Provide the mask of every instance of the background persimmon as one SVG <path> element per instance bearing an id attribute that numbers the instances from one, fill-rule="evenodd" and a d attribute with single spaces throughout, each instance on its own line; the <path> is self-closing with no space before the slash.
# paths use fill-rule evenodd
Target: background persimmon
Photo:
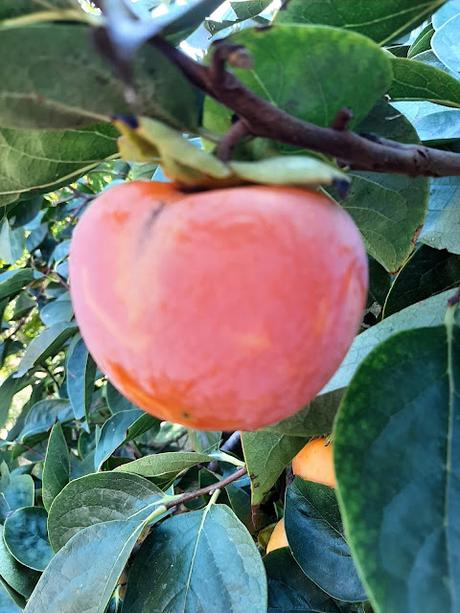
<path id="1" fill-rule="evenodd" d="M 361 236 L 347 212 L 321 194 L 297 188 L 253 186 L 184 194 L 167 185 L 151 182 L 133 182 L 107 190 L 89 208 L 77 226 L 72 243 L 70 258 L 71 291 L 76 317 L 86 344 L 100 367 L 118 389 L 139 406 L 161 418 L 203 430 L 252 430 L 278 421 L 298 411 L 318 393 L 337 368 L 348 349 L 360 323 L 367 291 L 367 260 Z"/>
<path id="2" fill-rule="evenodd" d="M 267 554 L 279 548 L 288 547 L 288 543 L 284 524 L 284 520 L 283 518 L 278 521 L 273 530 L 270 536 L 270 538 L 267 544 L 266 551 Z"/>
<path id="3" fill-rule="evenodd" d="M 336 482 L 333 459 L 333 444 L 324 438 L 316 438 L 308 442 L 292 460 L 292 468 L 293 474 L 305 480 L 312 481 L 336 488 Z"/>

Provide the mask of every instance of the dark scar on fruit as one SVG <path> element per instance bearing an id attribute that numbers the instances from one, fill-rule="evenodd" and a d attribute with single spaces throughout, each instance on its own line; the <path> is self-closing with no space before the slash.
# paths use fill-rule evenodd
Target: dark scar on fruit
<path id="1" fill-rule="evenodd" d="M 157 207 L 151 211 L 150 211 L 143 227 L 143 236 L 145 239 L 150 237 L 150 232 L 159 216 L 162 211 L 167 204 L 164 202 L 160 201 Z"/>

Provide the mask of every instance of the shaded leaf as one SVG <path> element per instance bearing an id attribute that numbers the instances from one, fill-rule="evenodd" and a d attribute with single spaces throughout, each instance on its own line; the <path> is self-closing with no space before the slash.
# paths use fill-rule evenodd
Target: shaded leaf
<path id="1" fill-rule="evenodd" d="M 47 328 L 32 340 L 28 346 L 21 361 L 16 373 L 16 377 L 21 377 L 25 374 L 38 363 L 42 362 L 49 357 L 55 355 L 66 341 L 74 334 L 77 328 L 76 324 L 64 323 L 59 323 Z"/>
<path id="2" fill-rule="evenodd" d="M 34 504 L 34 482 L 31 476 L 27 474 L 10 474 L 5 462 L 1 466 L 0 497 L 0 520 L 3 521 L 19 508 L 31 506 Z"/>
<path id="3" fill-rule="evenodd" d="M 454 72 L 460 72 L 460 51 L 458 43 L 458 32 L 460 24 L 460 14 L 457 14 L 446 22 L 438 29 L 436 29 L 431 41 L 432 48 L 436 55 L 444 65 Z"/>
<path id="4" fill-rule="evenodd" d="M 443 25 L 453 17 L 460 13 L 460 0 L 448 0 L 435 13 L 432 17 L 432 23 L 435 30 L 439 29 Z"/>
<path id="5" fill-rule="evenodd" d="M 70 475 L 70 461 L 69 452 L 61 424 L 58 422 L 53 427 L 49 436 L 47 450 L 43 467 L 42 480 L 42 496 L 44 507 L 48 511 L 54 499 L 69 481 Z"/>
<path id="6" fill-rule="evenodd" d="M 414 254 L 400 272 L 396 278 L 387 297 L 384 308 L 385 317 L 417 302 L 448 289 L 460 285 L 460 255 L 451 254 L 445 250 L 433 249 L 423 244 Z"/>
<path id="7" fill-rule="evenodd" d="M 110 381 L 107 381 L 106 390 L 106 400 L 109 408 L 112 414 L 130 410 L 137 408 L 133 403 L 126 398 L 112 385 Z"/>
<path id="8" fill-rule="evenodd" d="M 11 375 L 5 379 L 0 386 L 0 426 L 4 425 L 8 418 L 9 413 L 12 401 L 16 393 L 27 387 L 30 383 L 30 377 L 26 376 L 18 378 L 13 375 Z"/>
<path id="9" fill-rule="evenodd" d="M 68 355 L 66 372 L 67 378 L 67 393 L 74 412 L 75 418 L 81 420 L 87 418 L 94 388 L 96 372 L 96 365 L 93 359 L 89 353 L 83 339 L 79 338 L 71 347 Z"/>
<path id="10" fill-rule="evenodd" d="M 23 442 L 36 435 L 45 433 L 52 428 L 55 422 L 63 422 L 70 421 L 73 417 L 72 407 L 68 401 L 59 399 L 46 399 L 40 401 L 33 405 L 27 414 L 21 432 L 17 435 L 17 439 Z"/>
<path id="11" fill-rule="evenodd" d="M 22 609 L 12 597 L 4 583 L 0 580 L 0 613 L 20 613 Z"/>
<path id="12" fill-rule="evenodd" d="M 221 613 L 223 601 L 233 613 L 265 613 L 267 605 L 267 591 L 265 574 L 259 553 L 249 534 L 230 509 L 223 505 L 213 505 L 205 509 L 176 516 L 157 526 L 141 547 L 135 558 L 128 579 L 128 586 L 123 609 L 132 613 L 144 613 L 155 610 L 170 613 L 205 610 L 209 613 Z M 161 581 L 154 581 L 161 575 Z"/>
<path id="13" fill-rule="evenodd" d="M 375 608 L 382 611 L 453 612 L 457 607 L 457 592 L 460 579 L 457 557 L 459 530 L 459 516 L 457 511 L 460 489 L 456 464 L 460 446 L 459 414 L 460 330 L 450 320 L 447 326 L 409 330 L 396 335 L 379 346 L 364 362 L 353 379 L 344 398 L 335 428 L 334 449 L 335 468 L 338 480 L 341 509 L 351 546 Z M 422 510 L 414 522 L 414 509 Z"/>
<path id="14" fill-rule="evenodd" d="M 334 489 L 318 484 L 295 478 L 288 488 L 286 498 L 285 519 L 285 529 L 290 548 L 295 559 L 307 577 L 333 598 L 349 602 L 359 602 L 366 599 L 366 593 L 356 571 L 349 548 L 344 537 L 342 523 Z"/>
<path id="15" fill-rule="evenodd" d="M 267 574 L 268 584 L 268 613 L 292 613 L 296 611 L 304 613 L 344 613 L 349 610 L 349 605 L 335 601 L 306 576 L 292 556 L 288 548 L 283 548 L 274 551 L 264 558 L 264 562 Z"/>
<path id="16" fill-rule="evenodd" d="M 5 544 L 3 536 L 3 526 L 0 526 L 0 576 L 17 592 L 27 598 L 30 596 L 40 576 L 39 573 L 20 564 L 12 555 Z M 1 613 L 1 605 L 0 610 Z"/>
<path id="17" fill-rule="evenodd" d="M 12 296 L 17 293 L 33 280 L 33 270 L 29 268 L 24 268 L 20 269 L 14 269 L 0 274 L 0 300 L 7 297 Z"/>
<path id="18" fill-rule="evenodd" d="M 420 239 L 423 243 L 437 249 L 446 249 L 451 253 L 460 255 L 460 177 L 446 177 L 434 179 L 431 186 L 429 205 L 429 212 L 426 223 L 421 234 Z"/>
<path id="19" fill-rule="evenodd" d="M 16 510 L 7 518 L 4 528 L 4 540 L 11 554 L 22 564 L 34 570 L 43 571 L 53 556 L 52 550 L 48 540 L 47 529 L 47 515 L 46 510 L 40 507 L 25 507 Z"/>
<path id="20" fill-rule="evenodd" d="M 11 229 L 8 219 L 5 217 L 0 226 L 0 259 L 9 264 L 13 264 L 23 255 L 25 247 L 25 234 L 23 229 L 21 228 L 14 230 Z"/>
<path id="21" fill-rule="evenodd" d="M 135 426 L 139 419 L 145 422 L 145 413 L 139 409 L 126 410 L 115 414 L 105 421 L 100 432 L 99 438 L 97 441 L 94 461 L 96 470 L 99 470 L 104 462 L 111 456 L 116 449 L 126 441 L 141 433 Z M 150 416 L 147 416 L 148 428 L 152 427 L 159 422 Z M 135 428 L 134 432 L 131 428 Z"/>
<path id="22" fill-rule="evenodd" d="M 56 299 L 46 304 L 40 311 L 40 318 L 47 327 L 50 327 L 56 324 L 61 323 L 70 322 L 73 316 L 73 311 L 71 302 L 68 294 L 66 293 Z M 46 235 L 48 232 L 48 227 L 46 230 Z"/>
<path id="23" fill-rule="evenodd" d="M 85 611 L 97 613 L 103 613 L 122 571 L 143 528 L 143 517 L 126 520 L 111 521 L 90 526 L 79 532 L 55 555 L 40 579 L 25 609 L 26 613 L 42 613 L 47 610 L 62 613 L 75 613 Z"/>

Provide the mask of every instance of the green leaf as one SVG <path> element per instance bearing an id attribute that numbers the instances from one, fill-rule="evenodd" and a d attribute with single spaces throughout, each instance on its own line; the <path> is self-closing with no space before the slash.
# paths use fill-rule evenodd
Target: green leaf
<path id="1" fill-rule="evenodd" d="M 19 563 L 12 555 L 5 544 L 3 536 L 3 526 L 0 526 L 0 576 L 17 592 L 27 598 L 30 596 L 40 576 L 39 573 Z M 0 613 L 2 610 L 0 605 Z"/>
<path id="2" fill-rule="evenodd" d="M 29 268 L 24 268 L 20 269 L 14 269 L 0 274 L 0 300 L 15 295 L 34 279 L 33 270 Z"/>
<path id="3" fill-rule="evenodd" d="M 75 3 L 74 0 L 2 0 L 2 5 L 0 8 L 0 20 L 8 19 L 39 11 L 48 10 L 55 8 L 68 8 L 75 7 Z"/>
<path id="4" fill-rule="evenodd" d="M 61 424 L 58 422 L 53 427 L 49 436 L 47 450 L 44 463 L 42 477 L 42 496 L 44 507 L 48 511 L 54 499 L 69 482 L 70 474 L 70 459 L 69 452 Z"/>
<path id="5" fill-rule="evenodd" d="M 411 45 L 408 51 L 407 57 L 411 60 L 415 56 L 426 51 L 431 50 L 431 40 L 434 33 L 434 28 L 430 22 L 422 31 Z"/>
<path id="6" fill-rule="evenodd" d="M 342 389 L 348 386 L 359 365 L 374 348 L 394 334 L 403 330 L 408 330 L 414 327 L 423 326 L 433 327 L 440 325 L 443 321 L 448 300 L 452 295 L 452 291 L 446 291 L 409 307 L 388 317 L 381 322 L 358 335 L 353 342 L 349 351 L 339 369 L 325 387 L 321 393 L 329 393 L 335 390 Z"/>
<path id="7" fill-rule="evenodd" d="M 260 555 L 248 532 L 229 508 L 223 505 L 212 505 L 203 510 L 175 516 L 156 527 L 141 547 L 130 570 L 124 608 L 131 613 L 138 613 L 157 610 L 163 613 L 175 613 L 179 611 L 205 611 L 209 613 L 221 613 L 224 602 L 225 609 L 237 613 L 265 613 L 267 605 L 267 591 L 265 573 Z"/>
<path id="8" fill-rule="evenodd" d="M 50 327 L 59 323 L 70 322 L 73 317 L 73 313 L 72 304 L 68 293 L 66 292 L 55 300 L 46 304 L 40 311 L 40 318 L 45 325 L 45 326 Z M 46 234 L 48 233 L 48 229 L 46 229 Z"/>
<path id="9" fill-rule="evenodd" d="M 422 244 L 402 269 L 396 278 L 387 297 L 384 308 L 385 317 L 415 303 L 423 300 L 435 294 L 460 285 L 460 255 L 451 254 L 445 250 L 436 250 Z"/>
<path id="10" fill-rule="evenodd" d="M 413 250 L 415 239 L 426 217 L 429 188 L 429 181 L 426 177 L 412 178 L 400 175 L 392 175 L 369 172 L 353 173 L 353 180 L 348 196 L 342 204 L 351 215 L 362 233 L 369 254 L 390 272 L 395 272 L 402 266 Z M 378 105 L 359 127 L 358 132 L 371 132 L 405 143 L 415 143 L 418 139 L 416 132 L 404 117 L 395 115 L 394 109 L 383 103 Z"/>
<path id="11" fill-rule="evenodd" d="M 249 70 L 234 70 L 240 80 L 254 92 L 280 108 L 299 118 L 323 126 L 330 126 L 340 108 L 348 107 L 353 110 L 353 126 L 357 125 L 370 111 L 374 105 L 389 88 L 392 78 L 390 57 L 371 41 L 355 33 L 321 26 L 281 25 L 273 28 L 262 30 L 245 30 L 230 38 L 231 43 L 244 45 L 253 58 L 253 68 Z M 225 131 L 230 122 L 231 113 L 208 98 L 205 104 L 205 125 L 215 131 Z"/>
<path id="12" fill-rule="evenodd" d="M 412 30 L 424 20 L 426 16 L 434 12 L 438 6 L 442 4 L 445 0 L 379 0 L 371 3 L 367 0 L 289 0 L 285 3 L 286 8 L 278 13 L 277 22 L 319 23 L 356 31 L 369 37 L 383 44 Z"/>
<path id="13" fill-rule="evenodd" d="M 10 226 L 9 220 L 5 217 L 2 222 L 0 228 L 0 260 L 2 260 L 8 264 L 13 264 L 23 255 L 25 247 L 25 235 L 24 230 L 20 228 L 13 230 Z"/>
<path id="14" fill-rule="evenodd" d="M 20 474 L 16 473 L 10 474 L 7 466 L 4 462 L 1 466 L 0 495 L 0 520 L 3 521 L 19 508 L 31 506 L 34 504 L 34 482 L 31 476 L 27 474 Z"/>
<path id="15" fill-rule="evenodd" d="M 61 549 L 69 540 L 72 536 L 84 528 L 98 523 L 126 519 L 148 506 L 152 505 L 163 497 L 163 492 L 147 480 L 137 475 L 111 472 L 104 472 L 85 476 L 70 482 L 54 500 L 49 512 L 48 527 L 50 542 L 55 552 Z"/>
<path id="16" fill-rule="evenodd" d="M 264 558 L 264 562 L 267 574 L 268 584 L 268 613 L 291 613 L 295 612 L 308 613 L 344 613 L 349 610 L 349 605 L 335 601 L 304 574 L 292 556 L 288 548 L 283 548 L 274 551 Z"/>
<path id="17" fill-rule="evenodd" d="M 0 129 L 0 194 L 5 195 L 30 191 L 49 192 L 61 185 L 70 183 L 103 160 L 117 152 L 117 131 L 109 125 L 100 124 L 91 127 L 64 131 L 24 130 Z M 1 85 L 0 87 L 0 119 L 1 115 Z"/>
<path id="18" fill-rule="evenodd" d="M 456 612 L 460 569 L 457 563 L 458 540 L 460 532 L 458 508 L 460 497 L 457 463 L 460 447 L 459 417 L 460 413 L 460 330 L 450 322 L 445 326 L 409 330 L 396 335 L 379 346 L 363 363 L 348 388 L 336 423 L 334 445 L 335 468 L 338 480 L 340 506 L 350 544 L 374 606 L 378 611 Z"/>
<path id="19" fill-rule="evenodd" d="M 449 107 L 460 108 L 460 81 L 451 76 L 445 72 L 425 63 L 405 58 L 392 58 L 392 64 L 394 75 L 394 80 L 388 93 L 393 100 L 426 100 Z"/>
<path id="20" fill-rule="evenodd" d="M 311 404 L 292 416 L 282 421 L 272 425 L 263 430 L 280 435 L 286 435 L 292 437 L 300 437 L 307 438 L 329 434 L 332 430 L 333 423 L 342 395 L 342 389 L 328 394 L 323 394 L 315 399 Z"/>
<path id="21" fill-rule="evenodd" d="M 333 598 L 349 602 L 359 602 L 366 599 L 364 588 L 357 574 L 351 554 L 343 533 L 342 523 L 334 489 L 318 484 L 296 478 L 287 489 L 285 515 L 285 529 L 290 548 L 295 559 L 307 577 Z"/>
<path id="22" fill-rule="evenodd" d="M 203 431 L 188 429 L 188 435 L 192 448 L 195 452 L 207 454 L 218 450 L 222 439 L 222 432 L 212 431 Z"/>
<path id="23" fill-rule="evenodd" d="M 460 13 L 460 4 L 459 0 L 449 0 L 444 3 L 442 7 L 437 10 L 432 17 L 432 23 L 435 30 L 439 29 L 443 25 L 453 17 Z"/>
<path id="24" fill-rule="evenodd" d="M 30 297 L 27 291 L 24 291 L 20 293 L 15 302 L 13 315 L 11 316 L 11 320 L 17 321 L 29 313 L 36 305 L 36 300 Z"/>
<path id="25" fill-rule="evenodd" d="M 36 435 L 43 434 L 52 428 L 56 421 L 63 422 L 70 421 L 73 417 L 73 412 L 69 402 L 61 399 L 46 399 L 38 402 L 33 405 L 25 418 L 23 428 L 16 438 L 21 442 L 25 442 L 30 438 Z"/>
<path id="26" fill-rule="evenodd" d="M 276 482 L 284 469 L 305 444 L 306 440 L 300 437 L 293 437 L 266 431 L 244 432 L 241 436 L 245 460 L 251 482 L 252 506 L 261 504 L 265 496 Z"/>
<path id="27" fill-rule="evenodd" d="M 0 426 L 4 426 L 8 418 L 9 412 L 13 398 L 17 392 L 19 392 L 30 384 L 30 378 L 26 376 L 18 378 L 12 375 L 8 376 L 0 386 Z"/>
<path id="28" fill-rule="evenodd" d="M 460 255 L 460 177 L 446 177 L 432 180 L 429 204 L 429 212 L 427 220 L 422 232 L 420 239 L 423 243 L 437 249 L 446 249 L 451 253 Z"/>
<path id="29" fill-rule="evenodd" d="M 452 71 L 456 72 L 460 72 L 460 52 L 458 44 L 458 32 L 460 24 L 460 14 L 457 14 L 446 22 L 438 29 L 436 29 L 431 41 L 432 48 L 436 55 L 444 65 Z"/>
<path id="30" fill-rule="evenodd" d="M 179 473 L 202 463 L 208 463 L 212 461 L 213 457 L 209 455 L 193 452 L 166 452 L 145 456 L 134 461 L 122 465 L 115 469 L 118 472 L 137 474 L 147 478 L 160 478 L 165 481 L 175 478 Z"/>
<path id="31" fill-rule="evenodd" d="M 102 465 L 113 453 L 120 445 L 159 423 L 159 422 L 139 409 L 134 409 L 113 414 L 103 425 L 97 442 L 94 461 L 95 463 L 95 470 L 100 470 Z M 147 422 L 147 427 L 139 429 L 135 425 L 138 424 L 141 419 L 141 425 Z"/>
<path id="32" fill-rule="evenodd" d="M 66 341 L 74 334 L 77 329 L 76 324 L 71 324 L 66 322 L 62 322 L 45 329 L 31 341 L 26 350 L 16 373 L 17 378 L 22 376 L 39 363 L 41 363 L 49 357 L 56 355 Z"/>
<path id="33" fill-rule="evenodd" d="M 0 613 L 20 613 L 22 610 L 20 606 L 15 601 L 12 596 L 3 582 L 0 577 Z"/>
<path id="34" fill-rule="evenodd" d="M 231 7 L 237 16 L 238 20 L 243 21 L 255 17 L 265 10 L 270 4 L 272 0 L 245 0 L 243 1 L 234 1 L 229 3 Z"/>
<path id="35" fill-rule="evenodd" d="M 55 555 L 40 579 L 25 609 L 25 613 L 42 613 L 46 611 L 55 611 L 61 613 L 73 613 L 82 612 L 103 613 L 115 587 L 121 573 L 143 528 L 143 517 L 126 520 L 111 521 L 90 526 L 79 532 Z"/>
<path id="36" fill-rule="evenodd" d="M 138 408 L 126 398 L 107 380 L 106 391 L 105 389 L 106 399 L 107 403 L 110 410 L 113 414 Z"/>
<path id="37" fill-rule="evenodd" d="M 46 510 L 40 507 L 25 507 L 16 510 L 7 518 L 4 528 L 4 540 L 10 552 L 18 562 L 34 570 L 43 571 L 53 556 L 53 553 L 48 540 L 47 529 L 47 515 Z"/>
<path id="38" fill-rule="evenodd" d="M 96 373 L 96 365 L 93 359 L 89 353 L 83 339 L 79 338 L 71 347 L 68 355 L 66 372 L 67 376 L 67 393 L 74 412 L 75 418 L 81 420 L 87 418 L 93 393 Z"/>
<path id="39" fill-rule="evenodd" d="M 9 128 L 78 128 L 102 121 L 110 121 L 111 115 L 128 114 L 132 112 L 124 98 L 124 87 L 121 81 L 115 78 L 105 60 L 95 52 L 87 27 L 71 24 L 47 24 L 1 31 L 0 52 L 2 59 L 0 67 L 0 125 Z M 148 47 L 139 52 L 134 68 L 134 87 L 137 97 L 136 106 L 137 113 L 154 117 L 181 128 L 192 128 L 196 126 L 197 116 L 197 93 L 175 66 L 154 48 Z"/>

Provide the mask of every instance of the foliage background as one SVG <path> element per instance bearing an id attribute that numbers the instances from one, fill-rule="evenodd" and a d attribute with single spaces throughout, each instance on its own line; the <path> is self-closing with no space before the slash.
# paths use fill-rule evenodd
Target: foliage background
<path id="1" fill-rule="evenodd" d="M 89 40 L 86 24 L 49 17 L 39 25 L 32 23 L 37 12 L 70 10 L 97 16 L 97 10 L 81 1 L 86 13 L 70 0 L 3 1 L 0 20 L 29 17 L 31 22 L 3 23 L 0 30 L 0 278 L 1 346 L 0 611 L 58 612 L 233 611 L 411 612 L 458 611 L 460 575 L 457 560 L 460 488 L 458 476 L 460 351 L 458 325 L 446 302 L 460 282 L 460 178 L 425 178 L 354 171 L 347 199 L 334 195 L 352 215 L 364 237 L 370 260 L 370 293 L 363 326 L 341 368 L 314 402 L 289 420 L 255 433 L 196 432 L 149 417 L 120 395 L 97 368 L 80 337 L 70 301 L 67 256 L 74 226 L 97 194 L 120 181 L 165 178 L 155 162 L 131 163 L 119 159 L 112 114 L 130 112 L 120 82 Z M 234 71 L 255 92 L 300 118 L 326 126 L 344 105 L 354 109 L 353 129 L 408 143 L 422 142 L 447 151 L 459 151 L 460 133 L 460 4 L 459 0 L 291 1 L 276 16 L 274 29 L 255 34 L 253 26 L 269 24 L 277 4 L 256 0 L 226 3 L 212 14 L 184 13 L 187 3 L 140 0 L 133 5 L 141 17 L 173 15 L 165 35 L 196 57 L 203 57 L 212 40 L 230 34 L 253 54 L 254 68 Z M 218 133 L 227 131 L 232 113 L 208 97 L 205 101 L 173 65 L 154 49 L 143 47 L 136 54 L 134 79 L 140 113 L 155 117 L 191 134 L 196 145 L 201 126 Z M 288 464 L 311 437 L 333 433 L 339 490 L 292 478 Z M 236 156 L 247 160 L 292 153 L 292 149 L 261 138 L 237 148 Z M 284 515 L 289 546 L 262 558 L 272 526 Z M 248 473 L 222 486 L 220 495 L 199 492 L 245 467 Z M 177 506 L 171 496 L 195 491 L 193 497 Z"/>

